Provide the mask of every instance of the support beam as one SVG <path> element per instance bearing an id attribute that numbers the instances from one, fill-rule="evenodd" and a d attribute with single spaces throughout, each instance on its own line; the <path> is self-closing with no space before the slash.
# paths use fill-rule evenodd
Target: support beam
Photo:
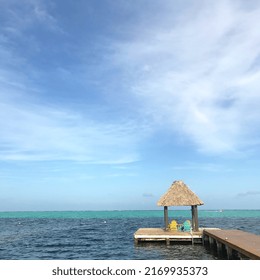
<path id="1" fill-rule="evenodd" d="M 221 257 L 222 255 L 222 243 L 218 241 L 216 241 L 217 249 L 217 253 L 218 257 Z"/>
<path id="2" fill-rule="evenodd" d="M 230 248 L 227 244 L 226 246 L 227 258 L 228 260 L 232 259 L 233 252 L 232 248 Z"/>
<path id="3" fill-rule="evenodd" d="M 169 225 L 168 212 L 168 207 L 166 206 L 164 206 L 164 215 L 165 229 L 167 230 Z"/>
<path id="4" fill-rule="evenodd" d="M 191 206 L 192 222 L 192 229 L 196 228 L 195 227 L 195 223 L 194 212 L 194 206 Z"/>
<path id="5" fill-rule="evenodd" d="M 209 238 L 209 245 L 211 249 L 213 248 L 214 244 L 214 240 L 210 235 Z"/>
<path id="6" fill-rule="evenodd" d="M 198 212 L 197 205 L 193 205 L 191 206 L 192 216 L 192 225 L 193 231 L 198 231 L 199 228 L 198 223 Z"/>
<path id="7" fill-rule="evenodd" d="M 208 245 L 209 241 L 209 237 L 207 235 L 203 234 L 202 239 L 202 243 L 204 246 Z"/>

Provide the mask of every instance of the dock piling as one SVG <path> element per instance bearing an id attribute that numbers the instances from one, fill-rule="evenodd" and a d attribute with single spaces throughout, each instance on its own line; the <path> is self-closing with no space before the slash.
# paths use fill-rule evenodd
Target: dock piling
<path id="1" fill-rule="evenodd" d="M 214 250 L 216 249 L 219 257 L 223 256 L 225 251 L 226 251 L 227 259 L 242 259 L 246 258 L 253 259 L 260 259 L 260 236 L 251 233 L 238 230 L 210 230 L 206 229 L 202 232 L 204 236 L 208 236 L 210 248 Z M 225 250 L 222 248 L 227 248 Z"/>

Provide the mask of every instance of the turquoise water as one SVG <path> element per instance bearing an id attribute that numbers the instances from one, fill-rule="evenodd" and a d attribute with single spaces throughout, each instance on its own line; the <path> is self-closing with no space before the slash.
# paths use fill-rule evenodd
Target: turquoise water
<path id="1" fill-rule="evenodd" d="M 156 218 L 163 217 L 163 210 L 128 210 L 126 211 L 32 211 L 10 212 L 0 212 L 0 218 L 51 218 L 49 219 L 56 218 L 54 219 L 60 218 L 64 219 L 69 218 L 77 219 L 88 218 L 88 219 L 95 218 L 105 219 L 116 218 Z M 258 210 L 199 210 L 199 217 L 204 218 L 240 218 L 256 218 L 260 217 L 260 209 Z M 169 217 L 173 217 L 176 218 L 180 217 L 191 218 L 191 210 L 169 210 Z"/>
<path id="2" fill-rule="evenodd" d="M 200 245 L 190 245 L 175 244 L 171 246 L 167 246 L 163 243 L 158 244 L 154 243 L 143 244 L 135 246 L 133 238 L 134 232 L 141 227 L 148 228 L 164 228 L 163 210 L 152 211 L 80 211 L 34 212 L 0 212 L 0 259 L 26 260 L 45 259 L 62 259 L 67 260 L 71 259 L 80 260 L 87 259 L 96 260 L 121 259 L 140 260 L 178 260 L 182 259 L 191 260 L 206 260 L 217 259 L 218 257 L 214 255 L 206 248 Z M 260 210 L 199 210 L 199 225 L 202 227 L 216 227 L 224 229 L 236 229 L 245 231 L 260 235 Z M 191 218 L 191 210 L 170 210 L 169 215 L 170 219 L 174 218 L 180 223 Z"/>

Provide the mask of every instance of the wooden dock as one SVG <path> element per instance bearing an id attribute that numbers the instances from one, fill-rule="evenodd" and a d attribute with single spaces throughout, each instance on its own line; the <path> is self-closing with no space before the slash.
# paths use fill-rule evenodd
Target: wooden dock
<path id="1" fill-rule="evenodd" d="M 163 241 L 167 243 L 165 244 L 170 244 L 170 242 L 184 242 L 201 243 L 202 239 L 203 231 L 201 230 L 194 232 L 184 232 L 167 230 L 160 228 L 139 228 L 134 234 L 134 239 L 136 244 L 143 241 Z"/>
<path id="2" fill-rule="evenodd" d="M 260 260 L 260 235 L 257 235 L 239 230 L 215 230 L 205 229 L 203 232 L 203 241 L 204 245 L 209 245 L 212 249 L 216 249 L 218 255 L 221 256 L 225 255 L 229 259 L 233 259 L 235 254 L 239 259 L 243 259 L 247 258 L 251 259 Z"/>
<path id="3" fill-rule="evenodd" d="M 160 228 L 139 228 L 134 234 L 134 240 L 136 245 L 140 242 L 164 242 L 168 245 L 178 242 L 201 243 L 205 246 L 207 246 L 218 255 L 219 258 L 232 259 L 249 259 L 260 260 L 260 235 L 257 235 L 239 230 L 224 230 L 217 228 L 201 228 L 197 231 L 185 232 L 179 231 L 167 230 Z"/>

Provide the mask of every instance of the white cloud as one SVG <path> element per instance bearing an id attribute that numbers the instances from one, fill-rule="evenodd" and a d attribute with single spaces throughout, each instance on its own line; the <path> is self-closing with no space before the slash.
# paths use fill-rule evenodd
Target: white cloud
<path id="1" fill-rule="evenodd" d="M 204 163 L 198 162 L 200 163 L 194 162 L 187 162 L 183 165 L 179 165 L 173 166 L 173 170 L 190 170 L 198 171 L 217 172 L 229 172 L 234 171 L 231 169 L 226 169 L 228 168 L 219 164 L 211 163 Z"/>
<path id="2" fill-rule="evenodd" d="M 113 59 L 125 72 L 130 78 L 129 82 L 132 86 L 132 91 L 143 104 L 143 111 L 154 120 L 156 125 L 164 125 L 181 134 L 194 143 L 200 151 L 208 153 L 218 153 L 235 152 L 259 143 L 259 132 L 254 128 L 258 126 L 260 118 L 260 113 L 259 109 L 260 99 L 259 89 L 260 85 L 259 75 L 260 71 L 259 57 L 260 53 L 260 35 L 259 30 L 260 6 L 249 9 L 241 2 L 221 1 L 203 2 L 191 6 L 187 5 L 179 16 L 171 18 L 172 10 L 161 15 L 161 21 L 151 22 L 149 26 L 140 24 L 135 26 L 136 34 L 126 42 L 120 42 L 114 43 L 114 54 Z M 175 5 L 172 0 L 173 11 Z"/>
<path id="3" fill-rule="evenodd" d="M 83 161 L 95 163 L 125 163 L 138 160 L 137 150 L 136 149 L 138 141 L 144 136 L 142 130 L 138 134 L 136 124 L 127 120 L 123 120 L 113 123 L 94 120 L 91 116 L 85 115 L 63 108 L 56 108 L 49 105 L 45 105 L 29 98 L 24 89 L 19 88 L 18 93 L 13 89 L 13 85 L 6 87 L 0 87 L 1 92 L 0 99 L 0 128 L 1 132 L 0 143 L 0 160 L 70 160 Z"/>
<path id="4" fill-rule="evenodd" d="M 77 112 L 75 107 L 69 110 L 70 105 L 64 106 L 52 105 L 48 102 L 44 102 L 44 94 L 47 90 L 36 85 L 32 80 L 41 72 L 28 57 L 23 57 L 21 51 L 23 47 L 18 45 L 21 40 L 28 42 L 26 31 L 30 37 L 30 29 L 39 24 L 52 31 L 60 31 L 58 23 L 45 6 L 44 1 L 31 0 L 21 3 L 17 1 L 11 2 L 1 2 L 1 11 L 5 20 L 0 29 L 2 33 L 0 40 L 0 59 L 2 63 L 0 69 L 0 160 L 19 160 L 23 161 L 34 160 L 69 160 L 96 163 L 110 163 L 119 164 L 132 162 L 138 160 L 137 144 L 144 136 L 142 125 L 123 117 L 119 120 L 113 121 L 99 117 L 98 121 L 94 112 Z M 59 75 L 66 79 L 70 72 L 58 67 Z M 37 34 L 30 40 L 37 47 Z M 102 106 L 97 113 L 102 114 Z M 40 91 L 41 97 L 38 97 Z"/>
<path id="5" fill-rule="evenodd" d="M 241 197 L 254 196 L 260 195 L 260 191 L 250 190 L 252 191 L 247 191 L 243 193 L 239 193 L 238 192 L 237 197 Z"/>
<path id="6" fill-rule="evenodd" d="M 14 36 L 19 37 L 28 28 L 37 22 L 52 30 L 59 30 L 58 23 L 41 1 L 27 1 L 21 11 L 26 13 L 24 17 L 18 17 L 19 9 L 13 11 L 7 2 L 2 4 L 10 17 L 2 27 L 2 34 L 0 38 L 0 58 L 4 63 L 0 69 L 0 109 L 1 149 L 0 158 L 8 160 L 40 160 L 61 159 L 117 163 L 130 162 L 138 159 L 137 145 L 147 132 L 147 124 L 143 126 L 141 120 L 149 120 L 156 130 L 159 125 L 176 132 L 176 137 L 184 136 L 189 141 L 193 142 L 200 151 L 208 153 L 221 153 L 232 152 L 259 144 L 258 125 L 260 117 L 259 105 L 260 45 L 259 25 L 260 7 L 250 9 L 239 6 L 239 2 L 220 1 L 210 2 L 195 2 L 191 5 L 182 6 L 176 13 L 174 1 L 164 1 L 167 8 L 150 13 L 156 13 L 155 21 L 139 20 L 123 41 L 112 41 L 108 46 L 110 56 L 112 49 L 114 54 L 105 61 L 111 65 L 97 65 L 96 72 L 104 66 L 115 84 L 114 89 L 130 88 L 130 92 L 137 98 L 139 105 L 130 103 L 129 108 L 133 117 L 135 111 L 141 114 L 131 121 L 122 119 L 113 122 L 96 120 L 91 115 L 80 113 L 63 108 L 45 105 L 29 96 L 34 96 L 35 89 L 27 76 L 37 75 L 34 66 L 10 47 Z M 121 103 L 132 101 L 132 97 L 121 97 L 121 91 L 110 95 L 111 99 L 125 99 Z M 58 74 L 65 79 L 70 75 L 70 71 L 58 65 Z M 114 75 L 110 67 L 118 67 L 116 74 L 125 73 L 123 78 Z M 27 38 L 37 47 L 37 40 Z M 104 87 L 110 86 L 105 83 Z"/>
<path id="7" fill-rule="evenodd" d="M 25 30 L 31 27 L 33 27 L 37 24 L 41 24 L 45 28 L 49 29 L 53 31 L 58 31 L 58 32 L 62 31 L 55 18 L 51 13 L 49 7 L 53 5 L 50 1 L 48 2 L 40 0 L 27 0 L 23 1 L 12 0 L 8 1 L 1 1 L 0 6 L 3 16 L 6 20 L 4 26 L 2 26 L 2 30 L 4 30 L 11 34 L 9 35 L 20 35 Z"/>
<path id="8" fill-rule="evenodd" d="M 56 106 L 45 102 L 37 97 L 38 93 L 34 85 L 18 71 L 2 68 L 0 72 L 0 160 L 17 160 L 26 161 L 31 160 L 35 161 L 48 160 L 65 160 L 80 161 L 94 163 L 100 163 L 119 164 L 132 162 L 139 159 L 137 148 L 138 142 L 145 136 L 145 127 L 130 120 L 125 118 L 111 122 L 107 119 L 102 118 L 96 119 L 92 112 L 78 112 L 69 108 L 69 103 L 67 107 Z M 99 107 L 99 114 L 103 113 Z"/>
<path id="9" fill-rule="evenodd" d="M 146 198 L 153 198 L 154 196 L 154 194 L 150 193 L 143 193 L 142 196 Z"/>
<path id="10" fill-rule="evenodd" d="M 137 160 L 136 146 L 140 135 L 135 135 L 136 129 L 131 123 L 121 123 L 113 124 L 97 122 L 72 112 L 66 112 L 64 109 L 60 110 L 37 104 L 17 104 L 5 102 L 0 104 L 0 126 L 1 132 L 0 145 L 1 149 L 0 156 L 0 160 L 74 160 L 85 161 L 95 163 L 123 163 Z"/>

